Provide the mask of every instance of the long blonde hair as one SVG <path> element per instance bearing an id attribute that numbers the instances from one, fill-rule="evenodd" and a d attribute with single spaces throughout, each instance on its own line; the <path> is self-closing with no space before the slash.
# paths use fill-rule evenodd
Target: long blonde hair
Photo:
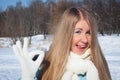
<path id="1" fill-rule="evenodd" d="M 86 9 L 79 7 L 72 7 L 74 8 L 70 8 L 66 10 L 61 18 L 59 23 L 58 24 L 58 29 L 56 33 L 52 44 L 48 52 L 49 53 L 46 53 L 45 61 L 48 61 L 49 63 L 48 67 L 44 72 L 42 76 L 42 80 L 61 80 L 63 74 L 65 70 L 65 68 L 69 54 L 70 50 L 71 44 L 74 28 L 76 24 L 81 18 L 82 17 L 84 18 L 89 25 L 91 30 L 91 35 L 92 39 L 91 42 L 91 46 L 92 58 L 94 63 L 98 70 L 100 78 L 100 80 L 111 80 L 111 78 L 107 63 L 103 55 L 97 39 L 97 33 L 95 28 L 97 27 L 96 21 L 92 13 L 91 12 L 86 10 Z"/>

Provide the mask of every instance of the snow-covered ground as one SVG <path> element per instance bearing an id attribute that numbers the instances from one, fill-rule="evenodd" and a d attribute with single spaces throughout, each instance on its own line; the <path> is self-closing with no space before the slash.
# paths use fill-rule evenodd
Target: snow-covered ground
<path id="1" fill-rule="evenodd" d="M 19 80 L 17 79 L 21 76 L 21 72 L 20 65 L 15 55 L 14 54 L 12 49 L 10 45 L 10 39 L 8 38 L 0 38 L 0 46 L 2 46 L 5 48 L 0 48 L 0 80 Z M 103 36 L 99 35 L 98 39 L 99 39 L 100 44 L 106 58 L 109 66 L 112 77 L 112 80 L 120 80 L 120 66 L 119 68 L 120 64 L 120 36 L 113 35 L 111 36 L 107 36 L 109 35 Z M 45 40 L 44 41 L 41 35 L 37 35 L 39 36 L 33 36 L 32 39 L 32 45 L 29 46 L 33 49 L 49 49 L 49 47 L 52 41 L 51 37 L 50 37 Z"/>

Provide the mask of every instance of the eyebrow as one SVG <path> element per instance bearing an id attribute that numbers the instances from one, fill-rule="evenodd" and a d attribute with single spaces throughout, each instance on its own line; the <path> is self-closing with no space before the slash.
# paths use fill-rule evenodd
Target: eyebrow
<path id="1" fill-rule="evenodd" d="M 83 31 L 83 29 L 81 28 L 76 28 L 73 30 L 78 30 L 76 29 Z M 86 32 L 90 31 L 90 29 L 86 31 Z"/>
<path id="2" fill-rule="evenodd" d="M 82 31 L 84 29 L 80 28 L 75 28 L 75 30 L 78 29 Z"/>

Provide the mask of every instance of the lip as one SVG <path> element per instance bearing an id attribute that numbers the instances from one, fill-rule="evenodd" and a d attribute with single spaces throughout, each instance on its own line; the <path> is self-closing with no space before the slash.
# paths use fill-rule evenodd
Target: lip
<path id="1" fill-rule="evenodd" d="M 76 49 L 80 52 L 84 52 L 86 48 L 86 46 L 84 47 L 79 46 L 81 45 L 76 45 Z"/>

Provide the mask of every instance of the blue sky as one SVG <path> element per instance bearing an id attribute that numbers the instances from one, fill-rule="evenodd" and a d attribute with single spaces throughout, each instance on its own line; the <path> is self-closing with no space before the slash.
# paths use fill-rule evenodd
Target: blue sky
<path id="1" fill-rule="evenodd" d="M 2 7 L 2 10 L 5 10 L 7 7 L 13 5 L 11 6 L 16 6 L 16 2 L 22 2 L 23 7 L 24 6 L 27 6 L 31 0 L 0 0 L 0 10 Z"/>
<path id="2" fill-rule="evenodd" d="M 16 2 L 22 2 L 23 7 L 24 6 L 26 6 L 32 1 L 30 0 L 0 0 L 0 9 L 5 10 L 7 7 L 13 5 L 11 6 L 16 6 Z"/>

